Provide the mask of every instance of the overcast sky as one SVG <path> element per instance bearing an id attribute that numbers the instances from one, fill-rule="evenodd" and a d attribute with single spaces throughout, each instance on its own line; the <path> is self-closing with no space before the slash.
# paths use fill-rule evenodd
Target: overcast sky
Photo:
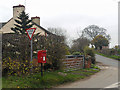
<path id="1" fill-rule="evenodd" d="M 39 16 L 40 18 L 40 25 L 45 28 L 47 29 L 49 27 L 55 27 L 55 28 L 59 27 L 65 29 L 68 37 L 69 37 L 70 40 L 78 38 L 78 32 L 81 33 L 81 29 L 82 30 L 86 27 L 94 24 L 104 28 L 107 29 L 107 33 L 110 34 L 111 38 L 112 38 L 111 41 L 110 47 L 112 47 L 118 44 L 118 5 L 117 0 L 2 0 L 0 3 L 0 22 L 5 22 L 9 20 L 13 15 L 13 6 L 21 4 L 26 6 L 26 12 L 30 14 L 29 15 L 30 17 Z"/>

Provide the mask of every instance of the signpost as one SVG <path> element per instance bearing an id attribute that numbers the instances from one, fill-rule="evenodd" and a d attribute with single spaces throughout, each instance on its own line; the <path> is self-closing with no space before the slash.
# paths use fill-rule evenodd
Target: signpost
<path id="1" fill-rule="evenodd" d="M 42 67 L 43 69 L 42 63 L 46 63 L 46 50 L 41 50 L 39 51 L 38 52 L 38 63 L 41 63 L 41 76 L 43 76 Z M 32 50 L 33 52 L 32 47 L 32 38 L 34 33 L 36 29 L 37 28 L 28 28 L 30 29 L 26 29 L 27 34 L 29 38 L 31 41 L 31 63 L 32 61 Z M 32 63 L 31 64 L 32 66 Z"/>
<path id="2" fill-rule="evenodd" d="M 31 41 L 31 53 L 30 58 L 31 56 L 31 63 L 32 61 L 32 50 L 33 52 L 32 47 L 32 38 L 34 33 L 36 29 L 37 28 L 28 28 L 30 29 L 26 29 L 27 34 L 29 38 Z M 32 63 L 31 64 L 32 66 Z"/>

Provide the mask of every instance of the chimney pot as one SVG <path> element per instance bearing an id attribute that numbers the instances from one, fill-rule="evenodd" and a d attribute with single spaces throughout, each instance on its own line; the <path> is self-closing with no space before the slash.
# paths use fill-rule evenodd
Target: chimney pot
<path id="1" fill-rule="evenodd" d="M 31 20 L 35 23 L 39 25 L 40 25 L 40 17 L 36 16 L 37 17 L 31 17 Z"/>

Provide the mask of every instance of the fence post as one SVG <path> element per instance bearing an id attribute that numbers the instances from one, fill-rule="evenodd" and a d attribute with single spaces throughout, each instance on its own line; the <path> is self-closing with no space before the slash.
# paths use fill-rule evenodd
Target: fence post
<path id="1" fill-rule="evenodd" d="M 85 67 L 85 56 L 83 54 L 83 70 Z"/>

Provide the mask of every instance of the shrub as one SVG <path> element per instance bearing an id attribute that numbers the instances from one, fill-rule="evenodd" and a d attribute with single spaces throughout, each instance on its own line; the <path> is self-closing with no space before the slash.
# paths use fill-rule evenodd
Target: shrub
<path id="1" fill-rule="evenodd" d="M 9 33 L 5 33 L 7 34 L 3 34 L 2 42 L 3 40 L 2 45 L 2 56 L 3 54 L 2 58 L 5 59 L 6 57 L 10 57 L 11 59 L 15 59 L 25 61 L 26 60 L 30 60 L 30 56 L 29 58 L 30 54 L 30 42 L 27 35 L 24 35 L 20 34 L 20 35 Z"/>
<path id="2" fill-rule="evenodd" d="M 90 55 L 91 57 L 92 64 L 95 64 L 95 57 L 94 50 L 92 48 L 86 47 L 85 46 L 84 51 L 85 56 Z"/>
<path id="3" fill-rule="evenodd" d="M 107 55 L 110 55 L 110 50 L 108 49 L 102 49 L 100 53 Z"/>
<path id="4" fill-rule="evenodd" d="M 47 65 L 46 66 L 47 68 L 45 69 L 51 68 L 55 70 L 59 70 L 62 66 L 62 63 L 61 62 L 64 57 L 65 59 L 65 55 L 67 54 L 71 54 L 69 52 L 69 48 L 66 44 L 65 41 L 65 37 L 64 35 L 50 34 L 46 37 L 45 36 L 41 36 L 39 33 L 34 35 L 32 41 L 33 39 L 33 58 L 36 58 L 37 54 L 37 50 L 47 50 L 47 57 L 50 63 Z M 25 62 L 25 60 L 28 60 L 30 66 L 30 41 L 27 35 L 18 34 L 14 34 L 10 33 L 12 34 L 3 34 L 3 42 L 2 44 L 3 56 L 2 58 L 7 61 L 5 61 L 4 64 L 7 62 L 10 64 L 12 63 L 13 65 L 13 61 L 9 62 L 9 59 L 6 59 L 6 57 L 10 57 L 13 60 L 18 60 L 18 61 L 21 65 L 21 62 Z M 9 66 L 6 66 L 6 71 L 8 70 L 7 67 L 9 68 Z M 35 70 L 36 68 L 38 66 L 35 66 Z M 37 70 L 39 70 L 38 68 Z"/>
<path id="5" fill-rule="evenodd" d="M 36 65 L 37 66 L 33 66 L 29 65 L 28 60 L 24 61 L 26 62 L 21 62 L 17 60 L 13 60 L 10 58 L 6 59 L 2 62 L 2 70 L 3 76 L 7 76 L 8 74 L 8 76 L 12 75 L 19 76 L 23 75 L 27 75 L 31 73 L 30 70 L 32 70 L 32 73 L 35 73 L 40 71 L 40 67 Z"/>
<path id="6" fill-rule="evenodd" d="M 117 54 L 117 50 L 113 49 L 103 49 L 100 51 L 99 52 L 108 56 L 109 56 Z"/>
<path id="7" fill-rule="evenodd" d="M 76 55 L 81 55 L 81 53 L 79 52 L 74 52 L 71 54 Z"/>
<path id="8" fill-rule="evenodd" d="M 115 55 L 117 52 L 115 49 L 110 49 L 110 55 Z"/>
<path id="9" fill-rule="evenodd" d="M 47 67 L 50 67 L 54 70 L 58 70 L 62 68 L 62 60 L 65 56 L 67 50 L 66 49 L 65 41 L 64 38 L 65 40 L 64 36 L 48 35 L 50 36 L 46 37 L 46 43 L 45 47 L 47 50 L 47 57 L 49 61 L 50 64 L 52 64 Z"/>
<path id="10" fill-rule="evenodd" d="M 118 49 L 118 55 L 120 55 L 120 49 Z"/>

